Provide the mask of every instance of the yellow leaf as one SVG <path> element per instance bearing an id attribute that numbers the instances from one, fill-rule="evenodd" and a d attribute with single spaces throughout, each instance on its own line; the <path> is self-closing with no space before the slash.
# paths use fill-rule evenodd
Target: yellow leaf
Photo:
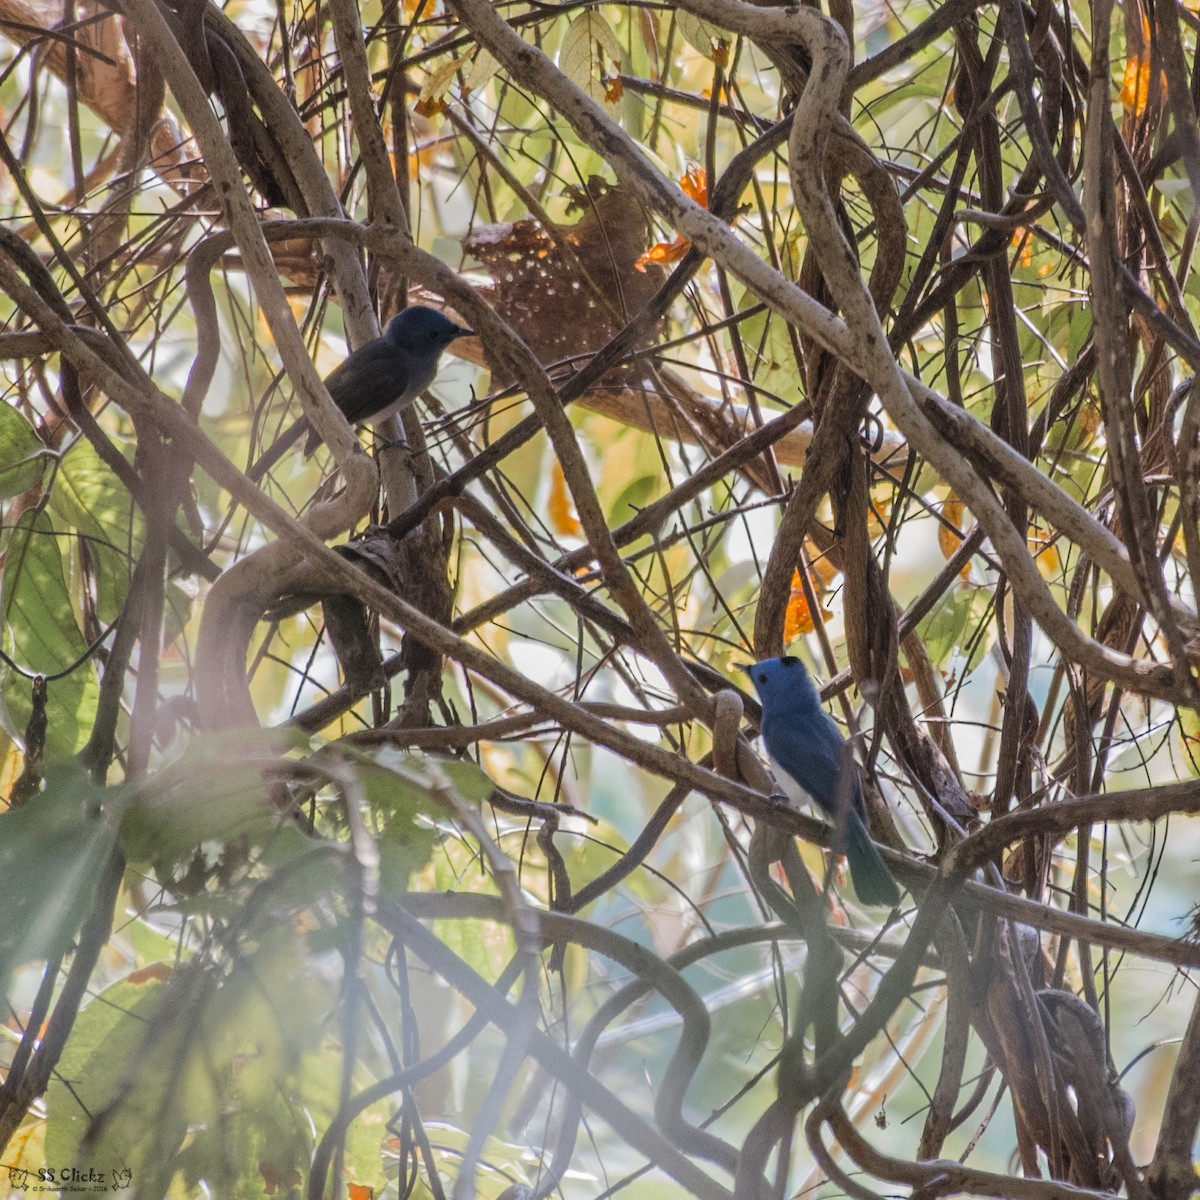
<path id="1" fill-rule="evenodd" d="M 473 60 L 462 86 L 462 95 L 465 100 L 470 93 L 477 90 L 490 80 L 499 68 L 499 62 L 485 49 L 480 46 Z"/>

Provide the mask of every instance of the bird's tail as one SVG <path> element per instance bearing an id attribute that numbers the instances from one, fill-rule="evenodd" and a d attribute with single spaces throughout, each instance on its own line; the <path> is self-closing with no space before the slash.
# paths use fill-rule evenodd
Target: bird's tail
<path id="1" fill-rule="evenodd" d="M 889 869 L 872 842 L 864 822 L 856 812 L 851 811 L 847 825 L 846 853 L 854 886 L 860 901 L 867 905 L 884 905 L 893 907 L 899 903 L 900 893 L 898 886 Z"/>
<path id="2" fill-rule="evenodd" d="M 251 480 L 256 482 L 264 476 L 310 427 L 306 418 L 301 417 L 279 435 L 272 444 L 248 470 L 247 475 Z M 309 456 L 312 451 L 306 448 L 305 457 Z M 320 440 L 318 435 L 316 442 L 318 445 Z"/>

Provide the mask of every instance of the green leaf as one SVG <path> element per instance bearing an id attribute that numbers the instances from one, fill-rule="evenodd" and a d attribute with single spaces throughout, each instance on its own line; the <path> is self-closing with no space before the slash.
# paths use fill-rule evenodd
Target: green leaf
<path id="1" fill-rule="evenodd" d="M 118 1082 L 125 1078 L 131 1064 L 137 1063 L 148 1025 L 164 994 L 163 971 L 144 970 L 105 989 L 80 1011 L 57 1069 L 47 1089 L 46 1155 L 49 1162 L 72 1162 L 91 1121 L 90 1114 L 102 1112 Z M 139 1072 L 139 1092 L 147 1119 L 173 1125 L 179 1122 L 161 1102 L 170 1080 L 160 1077 L 151 1085 L 144 1072 Z M 130 1146 L 112 1147 L 116 1157 L 109 1160 L 112 1169 L 131 1169 Z M 173 1046 L 178 1045 L 178 1034 L 166 1029 L 159 1034 Z"/>
<path id="2" fill-rule="evenodd" d="M 408 890 L 409 877 L 428 863 L 440 836 L 433 819 L 442 814 L 442 809 L 431 796 L 432 784 L 422 779 L 424 756 L 406 755 L 401 769 L 393 770 L 384 765 L 386 761 L 366 763 L 360 773 L 368 804 L 375 817 L 376 833 L 380 856 L 380 893 L 386 898 L 398 897 Z"/>
<path id="3" fill-rule="evenodd" d="M 25 962 L 49 959 L 67 951 L 81 923 L 94 909 L 98 884 L 111 859 L 125 798 L 123 792 L 94 785 L 85 773 L 71 764 L 49 770 L 45 789 L 22 806 L 0 813 L 0 879 L 4 880 L 5 899 L 0 924 L 0 995 L 4 992 L 10 972 Z"/>
<path id="4" fill-rule="evenodd" d="M 81 1010 L 48 1096 L 47 1152 L 59 1163 L 77 1159 L 85 1135 L 94 1140 L 85 1147 L 87 1161 L 131 1171 L 137 1198 L 202 1192 L 232 1199 L 292 1194 L 311 1158 L 314 1132 L 326 1129 L 338 1102 L 341 1061 L 329 1038 L 339 1019 L 334 985 L 312 967 L 296 929 L 272 907 L 245 929 L 237 954 L 215 966 L 202 960 L 181 969 L 159 964 L 110 986 Z M 377 1108 L 375 1121 L 363 1123 L 355 1150 L 356 1168 L 374 1183 L 383 1184 L 379 1151 L 384 1109 Z M 93 1114 L 104 1114 L 104 1123 L 92 1128 Z M 190 1190 L 174 1191 L 178 1179 Z"/>
<path id="5" fill-rule="evenodd" d="M 786 323 L 777 316 L 764 311 L 742 321 L 739 327 L 755 386 L 788 402 L 794 402 L 800 387 L 800 377 L 795 354 Z M 755 302 L 755 297 L 746 289 L 741 292 L 741 304 L 748 305 Z M 734 395 L 739 402 L 744 402 L 744 394 L 734 387 Z"/>
<path id="6" fill-rule="evenodd" d="M 272 834 L 278 814 L 263 780 L 263 768 L 278 754 L 279 745 L 276 731 L 239 731 L 193 738 L 179 758 L 157 774 L 133 795 L 121 826 L 122 847 L 130 861 L 180 862 L 206 841 L 244 839 L 258 845 Z"/>
<path id="7" fill-rule="evenodd" d="M 78 530 L 91 569 L 96 579 L 96 611 L 102 621 L 111 622 L 119 615 L 127 595 L 132 561 L 142 547 L 144 523 L 125 487 L 88 442 L 81 441 L 76 443 L 65 457 L 52 490 L 48 509 L 58 520 L 58 525 Z"/>
<path id="8" fill-rule="evenodd" d="M 66 587 L 58 532 L 46 516 L 28 511 L 22 517 L 9 544 L 5 558 L 3 597 L 4 616 L 10 627 L 13 656 L 24 668 L 45 674 L 52 674 L 67 668 L 87 651 L 87 644 L 77 626 Z"/>
<path id="9" fill-rule="evenodd" d="M 473 920 L 459 920 L 446 918 L 433 921 L 433 931 L 450 951 L 487 978 L 494 979 L 509 960 L 515 948 L 515 941 L 510 927 L 505 924 L 494 924 Z M 471 873 L 468 881 L 458 874 L 453 864 L 444 855 L 435 859 L 435 884 L 438 890 L 451 892 L 468 890 L 474 893 L 496 895 L 497 889 L 491 877 L 474 864 L 469 869 Z"/>
<path id="10" fill-rule="evenodd" d="M 28 511 L 23 515 L 7 546 L 3 582 L 2 603 L 11 658 L 24 670 L 52 676 L 74 667 L 68 675 L 47 682 L 46 761 L 61 760 L 82 747 L 94 722 L 99 688 L 87 656 L 88 646 L 79 629 L 66 584 L 60 539 L 47 515 Z M 5 671 L 2 693 L 10 728 L 24 731 L 32 711 L 31 680 L 15 672 Z"/>
<path id="11" fill-rule="evenodd" d="M 462 798 L 474 804 L 481 805 L 490 797 L 496 786 L 495 782 L 473 760 L 430 755 L 427 759 L 436 765 L 449 779 L 452 785 Z"/>
<path id="12" fill-rule="evenodd" d="M 918 632 L 925 642 L 932 664 L 936 667 L 944 667 L 960 645 L 971 613 L 972 598 L 968 589 L 959 587 L 948 594 L 920 624 Z"/>
<path id="13" fill-rule="evenodd" d="M 909 106 L 916 102 L 926 101 L 930 103 L 923 108 L 939 108 L 944 97 L 944 87 L 939 83 L 930 84 L 919 82 L 910 82 L 894 88 L 888 88 L 872 99 L 870 106 L 870 112 L 873 119 L 879 119 L 886 111 L 899 105 Z"/>
<path id="14" fill-rule="evenodd" d="M 7 500 L 27 490 L 40 480 L 54 455 L 42 442 L 31 425 L 17 409 L 8 404 L 0 403 L 0 501 Z"/>
<path id="15" fill-rule="evenodd" d="M 1066 355 L 1069 362 L 1076 362 L 1088 342 L 1093 326 L 1092 311 L 1090 306 L 1085 304 L 1074 304 L 1069 306 L 1070 318 L 1069 332 Z"/>
<path id="16" fill-rule="evenodd" d="M 1182 760 L 1191 778 L 1200 778 L 1200 715 L 1194 710 L 1182 707 L 1176 710 L 1177 720 L 1176 728 L 1182 754 Z"/>

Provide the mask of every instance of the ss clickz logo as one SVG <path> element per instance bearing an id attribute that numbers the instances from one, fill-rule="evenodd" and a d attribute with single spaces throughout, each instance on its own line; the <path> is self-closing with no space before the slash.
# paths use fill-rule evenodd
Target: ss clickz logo
<path id="1" fill-rule="evenodd" d="M 9 1183 L 17 1189 L 47 1190 L 37 1187 L 38 1184 L 65 1186 L 70 1190 L 91 1191 L 117 1191 L 130 1185 L 133 1172 L 128 1168 L 118 1168 L 108 1172 L 94 1168 L 68 1167 L 59 1168 L 43 1167 L 32 1169 L 8 1167 Z"/>
<path id="2" fill-rule="evenodd" d="M 106 1183 L 106 1173 L 92 1168 L 85 1169 L 73 1167 L 59 1169 L 44 1167 L 35 1171 L 40 1182 L 81 1184 L 85 1183 L 102 1184 Z"/>

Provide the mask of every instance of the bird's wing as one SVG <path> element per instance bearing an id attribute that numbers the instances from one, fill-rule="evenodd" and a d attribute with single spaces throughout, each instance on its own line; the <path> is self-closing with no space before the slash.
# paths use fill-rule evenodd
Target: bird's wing
<path id="1" fill-rule="evenodd" d="M 333 399 L 352 425 L 366 421 L 376 413 L 382 411 L 404 394 L 408 386 L 409 371 L 403 357 L 382 337 L 367 344 L 341 363 L 324 381 Z"/>
<path id="2" fill-rule="evenodd" d="M 790 714 L 785 718 L 763 721 L 762 734 L 768 753 L 778 766 L 791 777 L 824 812 L 832 816 L 840 798 L 838 787 L 844 759 L 844 742 L 835 723 L 822 709 L 814 713 Z M 851 804 L 856 811 L 862 807 L 861 788 L 855 775 Z"/>

